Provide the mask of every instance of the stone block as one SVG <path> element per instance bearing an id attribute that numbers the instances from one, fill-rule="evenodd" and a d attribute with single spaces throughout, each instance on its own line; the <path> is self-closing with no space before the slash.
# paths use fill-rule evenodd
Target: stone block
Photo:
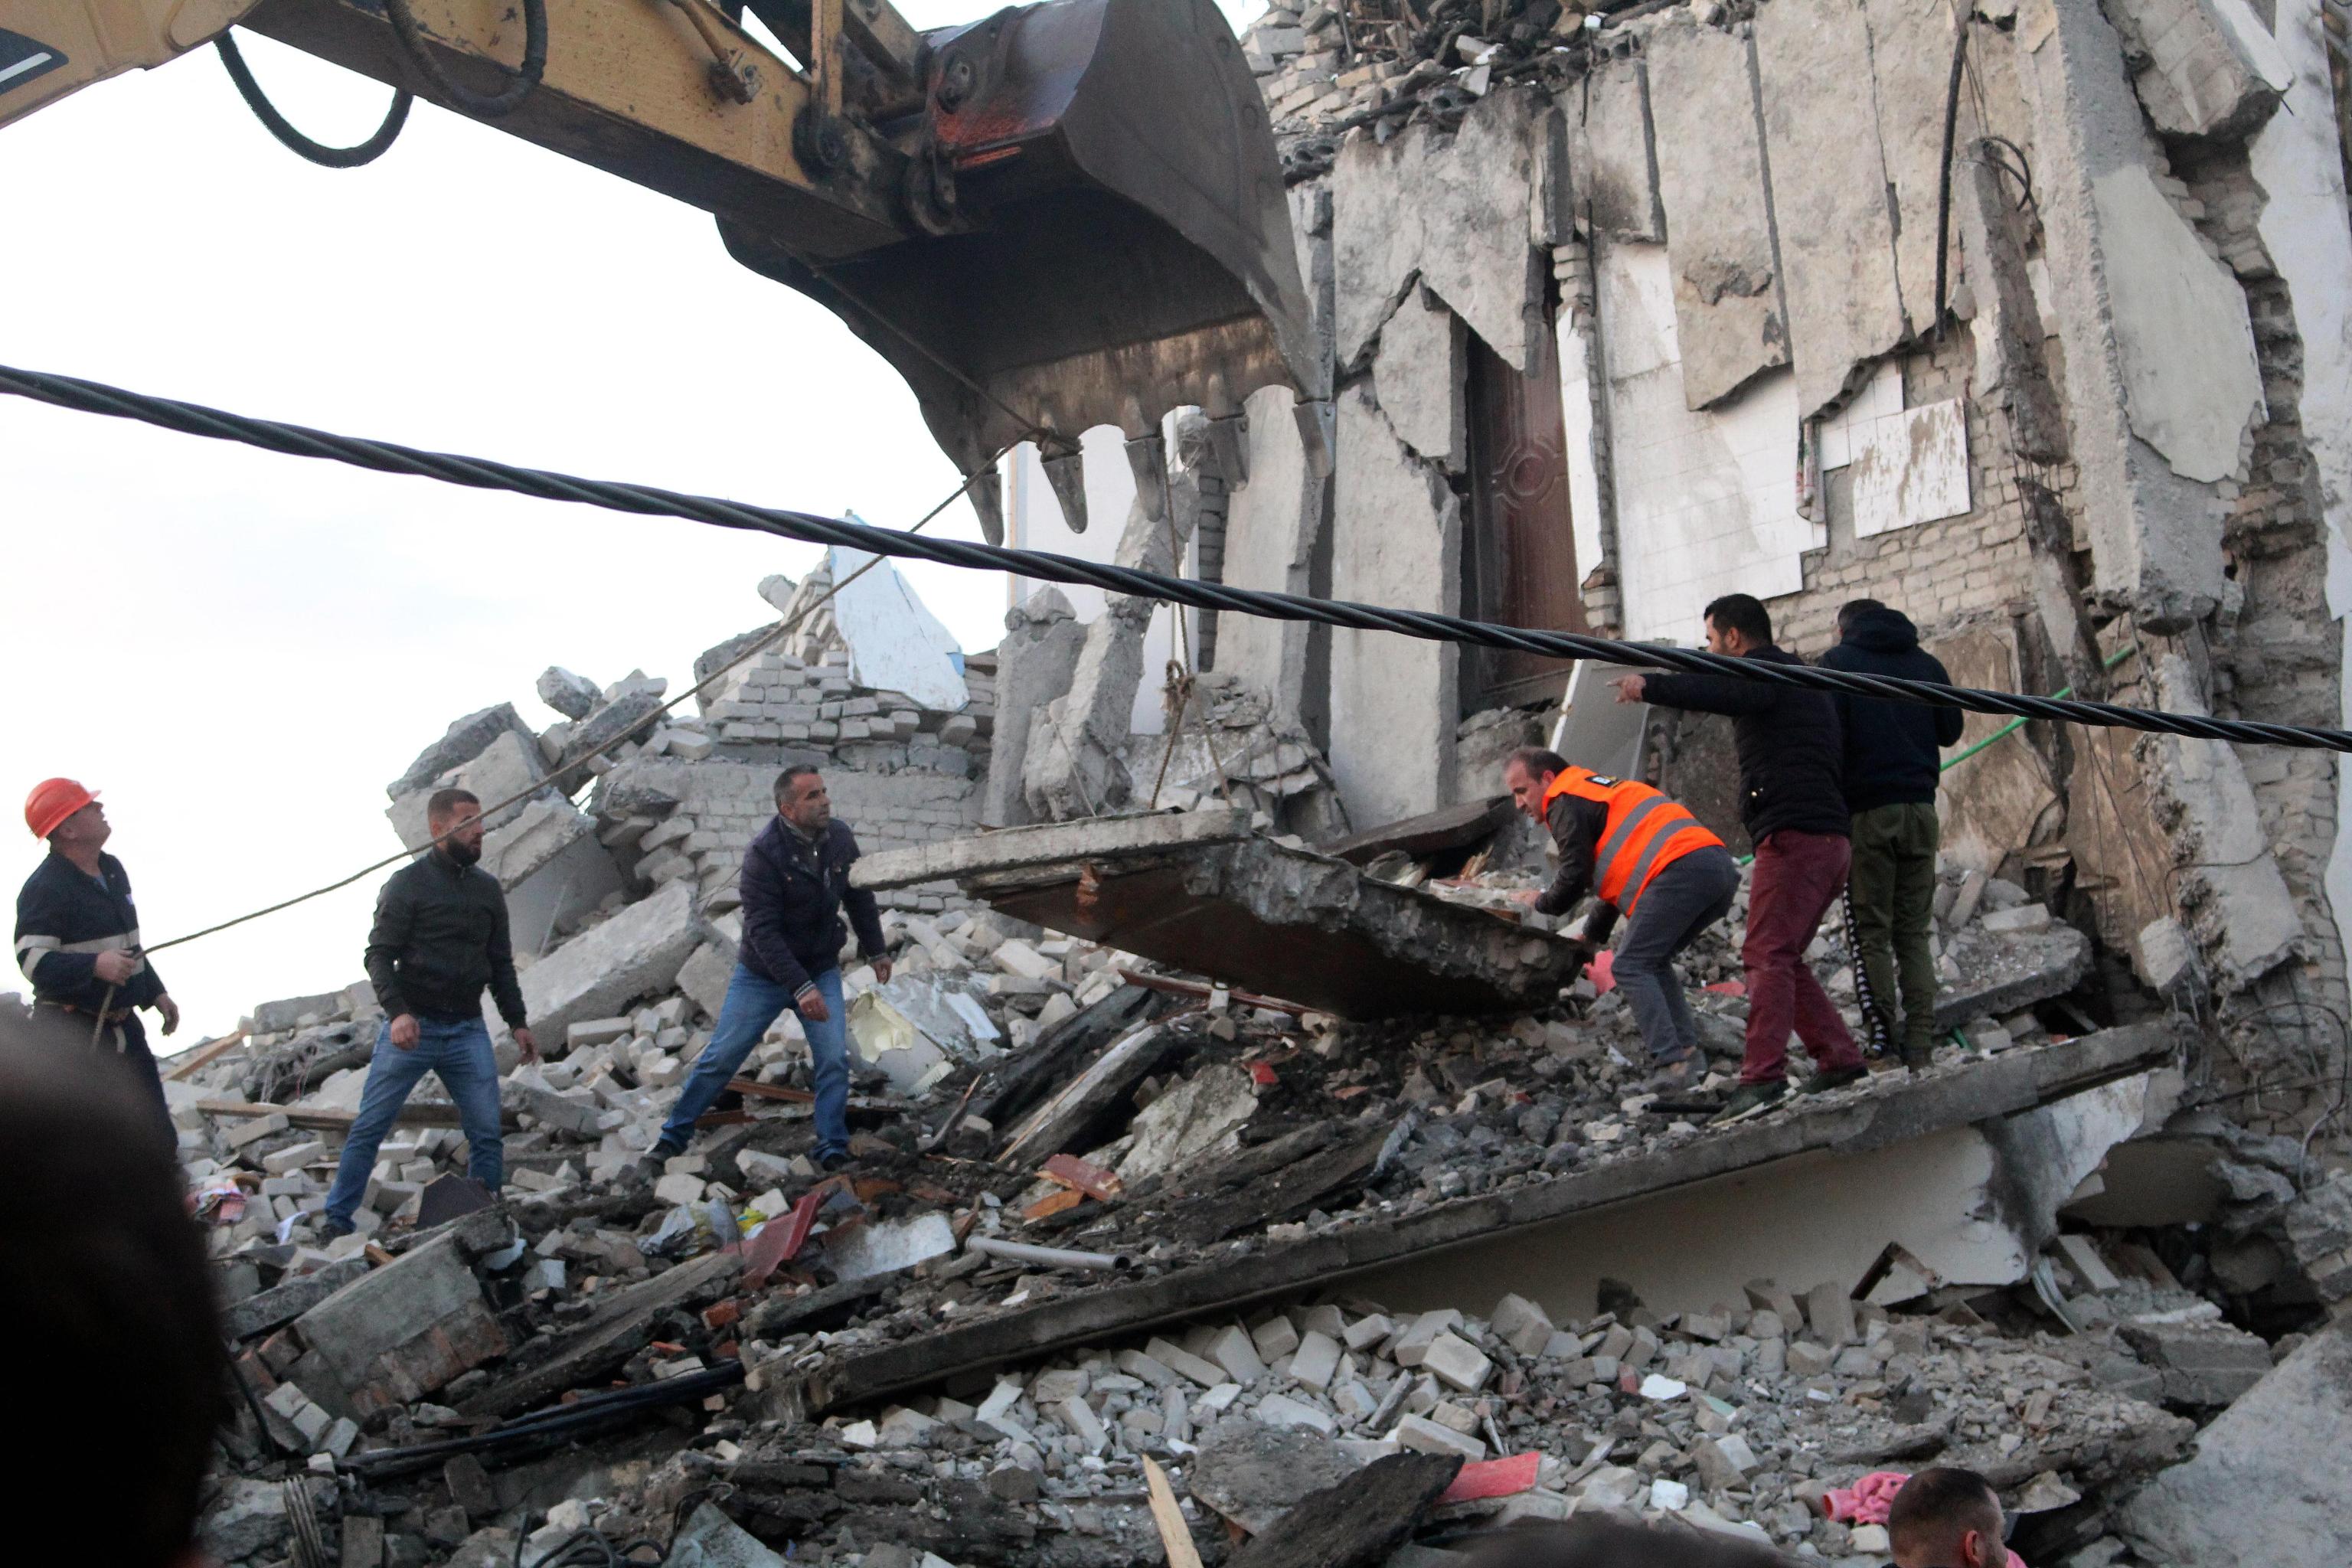
<path id="1" fill-rule="evenodd" d="M 1836 1352 L 1827 1347 L 1803 1341 L 1789 1343 L 1785 1363 L 1788 1373 L 1793 1377 L 1809 1378 L 1827 1373 L 1836 1360 Z"/>
<path id="2" fill-rule="evenodd" d="M 1832 1348 L 1853 1341 L 1856 1337 L 1853 1306 L 1847 1287 L 1834 1282 L 1822 1282 L 1807 1292 L 1804 1299 L 1805 1319 L 1817 1341 Z"/>
<path id="3" fill-rule="evenodd" d="M 1506 1295 L 1495 1309 L 1489 1322 L 1494 1333 L 1523 1356 L 1535 1357 L 1545 1354 L 1557 1328 L 1539 1306 L 1517 1295 Z"/>
<path id="4" fill-rule="evenodd" d="M 1098 1417 L 1084 1399 L 1074 1397 L 1055 1405 L 1053 1413 L 1082 1451 L 1089 1455 L 1099 1456 L 1108 1446 L 1109 1438 Z"/>
<path id="5" fill-rule="evenodd" d="M 1985 931 L 2004 935 L 2025 935 L 2048 931 L 2053 922 L 2050 910 L 2044 905 L 2030 903 L 2005 910 L 1991 910 L 1981 916 L 1979 923 Z"/>
<path id="6" fill-rule="evenodd" d="M 1435 1336 L 1423 1350 L 1423 1367 L 1442 1381 L 1463 1392 L 1474 1392 L 1482 1386 L 1493 1372 L 1493 1363 L 1471 1344 L 1448 1331 Z"/>
<path id="7" fill-rule="evenodd" d="M 1231 1326 L 1218 1333 L 1209 1345 L 1206 1359 L 1217 1364 L 1232 1381 L 1245 1387 L 1253 1385 L 1265 1375 L 1265 1369 L 1249 1335 L 1238 1326 Z"/>
<path id="8" fill-rule="evenodd" d="M 1144 1352 L 1147 1356 L 1204 1388 L 1213 1388 L 1227 1380 L 1226 1373 L 1220 1365 L 1164 1339 L 1153 1338 L 1147 1342 Z"/>
<path id="9" fill-rule="evenodd" d="M 1389 1348 L 1390 1358 L 1404 1368 L 1422 1366 L 1430 1343 L 1463 1321 L 1461 1312 L 1452 1309 L 1444 1309 L 1418 1315 Z"/>
<path id="10" fill-rule="evenodd" d="M 568 719 L 576 721 L 587 718 L 603 700 L 601 689 L 593 681 L 560 667 L 550 666 L 538 678 L 534 689 L 541 701 Z"/>
<path id="11" fill-rule="evenodd" d="M 688 1174 L 665 1174 L 654 1184 L 654 1195 L 663 1203 L 674 1205 L 689 1205 L 701 1200 L 707 1184 L 701 1177 Z"/>
<path id="12" fill-rule="evenodd" d="M 536 752 L 536 736 L 509 703 L 502 703 L 473 712 L 452 722 L 441 738 L 420 752 L 404 774 L 387 787 L 386 794 L 394 799 L 432 787 L 442 775 L 476 759 L 503 735 L 514 734 Z"/>
<path id="13" fill-rule="evenodd" d="M 1291 1353 L 1290 1376 L 1303 1385 L 1319 1390 L 1327 1390 L 1338 1367 L 1342 1352 L 1339 1342 L 1322 1332 L 1311 1331 L 1301 1337 L 1296 1349 Z"/>
<path id="14" fill-rule="evenodd" d="M 1271 1363 L 1293 1352 L 1300 1342 L 1298 1332 L 1286 1318 L 1276 1315 L 1251 1331 L 1251 1339 L 1257 1354 L 1265 1362 Z"/>
<path id="15" fill-rule="evenodd" d="M 1113 1363 L 1121 1373 L 1160 1389 L 1166 1389 L 1179 1384 L 1179 1374 L 1166 1363 L 1149 1354 L 1130 1348 L 1118 1352 Z"/>
<path id="16" fill-rule="evenodd" d="M 1402 1418 L 1390 1436 L 1403 1449 L 1423 1453 L 1458 1456 L 1467 1461 L 1476 1461 L 1486 1458 L 1486 1447 L 1482 1440 L 1458 1433 L 1437 1422 L 1420 1415 L 1408 1415 Z"/>
<path id="17" fill-rule="evenodd" d="M 1338 1424 L 1331 1415 L 1314 1405 L 1276 1394 L 1269 1394 L 1260 1400 L 1253 1412 L 1258 1420 L 1278 1426 L 1303 1426 L 1328 1435 L 1335 1434 Z"/>
<path id="18" fill-rule="evenodd" d="M 1392 1320 L 1383 1314 L 1374 1313 L 1360 1319 L 1348 1327 L 1342 1338 L 1348 1349 L 1354 1351 L 1363 1351 L 1389 1339 L 1397 1330 Z"/>

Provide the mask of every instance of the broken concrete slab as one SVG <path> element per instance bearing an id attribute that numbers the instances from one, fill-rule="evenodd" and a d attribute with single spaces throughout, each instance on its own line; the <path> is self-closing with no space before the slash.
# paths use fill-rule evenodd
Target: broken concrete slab
<path id="1" fill-rule="evenodd" d="M 1134 1141 L 1117 1169 L 1122 1183 L 1130 1185 L 1180 1168 L 1222 1149 L 1231 1149 L 1230 1139 L 1255 1110 L 1258 1100 L 1251 1076 L 1237 1068 L 1221 1065 L 1206 1068 L 1159 1096 L 1136 1117 L 1129 1129 Z"/>
<path id="2" fill-rule="evenodd" d="M 701 1501 L 672 1541 L 666 1560 L 670 1568 L 784 1568 L 785 1560 L 722 1514 L 711 1502 Z"/>
<path id="3" fill-rule="evenodd" d="M 520 984 L 530 1024 L 551 1045 L 564 1039 L 571 1023 L 612 1016 L 631 1002 L 669 989 L 702 939 L 694 917 L 692 886 L 678 879 L 591 928 L 521 973 Z"/>
<path id="4" fill-rule="evenodd" d="M 1360 866 L 1394 851 L 1418 860 L 1447 850 L 1473 850 L 1509 822 L 1515 809 L 1507 795 L 1465 802 L 1319 846 L 1319 852 Z"/>
<path id="5" fill-rule="evenodd" d="M 1945 945 L 1960 978 L 1938 986 L 1935 1021 L 1937 1031 L 1948 1031 L 1984 1017 L 2001 1017 L 2072 990 L 2090 971 L 2093 955 L 2091 939 L 2072 926 L 2053 924 L 2040 931 L 2003 936 L 1990 935 L 1979 926 L 1966 927 Z"/>
<path id="6" fill-rule="evenodd" d="M 1342 628 L 1330 634 L 1330 766 L 1351 823 L 1391 821 L 1433 809 L 1445 802 L 1454 776 L 1461 650 L 1446 644 Z M 1418 459 L 1407 448 L 1360 383 L 1337 398 L 1338 442 L 1348 457 L 1334 480 L 1330 592 L 1336 598 L 1375 604 L 1412 604 L 1447 614 L 1460 608 L 1464 506 L 1441 470 Z"/>
<path id="7" fill-rule="evenodd" d="M 1462 1461 L 1451 1456 L 1392 1453 L 1305 1499 L 1228 1560 L 1229 1568 L 1368 1568 L 1387 1560 L 1460 1471 Z"/>
<path id="8" fill-rule="evenodd" d="M 2137 69 L 2133 83 L 2153 125 L 2164 134 L 2235 140 L 2252 137 L 2275 111 L 2294 79 L 2291 62 L 2245 0 L 2123 0 L 2112 17 L 2131 46 Z"/>
<path id="9" fill-rule="evenodd" d="M 532 1367 L 502 1379 L 463 1400 L 459 1409 L 470 1416 L 503 1416 L 532 1406 L 595 1379 L 633 1355 L 651 1336 L 656 1320 L 675 1307 L 697 1305 L 721 1295 L 741 1272 L 740 1255 L 715 1252 L 703 1255 L 638 1283 L 608 1293 L 584 1321 L 562 1334 Z"/>
<path id="10" fill-rule="evenodd" d="M 1550 210 L 1545 185 L 1553 110 L 1546 94 L 1497 91 L 1473 106 L 1452 135 L 1423 121 L 1382 143 L 1370 138 L 1350 139 L 1339 152 L 1332 176 L 1338 360 L 1343 367 L 1357 363 L 1417 279 L 1453 310 L 1499 357 L 1527 374 L 1537 363 L 1537 334 L 1549 330 L 1543 310 L 1546 266 L 1536 244 L 1540 215 Z"/>
<path id="11" fill-rule="evenodd" d="M 1913 337 L 1934 331 L 1940 205 L 1944 195 L 1945 152 L 1941 114 L 1919 112 L 1922 105 L 1941 103 L 1947 91 L 1954 44 L 1954 11 L 1911 6 L 1903 0 L 1863 0 L 1862 12 L 1868 29 L 1874 120 L 1871 129 L 1887 175 L 1887 203 L 1894 211 L 1894 250 L 1898 297 Z M 1947 242 L 1947 310 L 1951 284 L 1961 276 L 1954 224 L 1945 221 L 1941 231 Z M 2000 44 L 1978 44 L 1979 52 L 2007 47 Z"/>
<path id="12" fill-rule="evenodd" d="M 892 563 L 843 545 L 829 549 L 824 569 L 835 587 L 828 605 L 838 635 L 848 652 L 851 679 L 861 687 L 905 694 L 926 709 L 944 712 L 961 712 L 971 700 L 963 675 L 961 645 L 925 605 Z"/>
<path id="13" fill-rule="evenodd" d="M 1449 308 L 1423 289 L 1411 289 L 1381 329 L 1373 373 L 1379 404 L 1397 435 L 1418 457 L 1460 473 L 1466 460 L 1467 353 L 1465 328 Z"/>
<path id="14" fill-rule="evenodd" d="M 384 1266 L 352 1281 L 297 1319 L 292 1330 L 306 1349 L 289 1376 L 331 1411 L 361 1420 L 389 1405 L 412 1403 L 509 1348 L 508 1337 L 485 1301 L 459 1235 L 453 1232 L 434 1237 Z"/>
<path id="15" fill-rule="evenodd" d="M 1765 140 L 1800 418 L 1811 417 L 1843 395 L 1855 369 L 1901 342 L 1906 331 L 1887 197 L 1888 181 L 1870 94 L 1863 89 L 1872 79 L 1869 31 L 1862 9 L 1845 0 L 1786 0 L 1759 11 L 1754 26 Z"/>
<path id="16" fill-rule="evenodd" d="M 2199 1564 L 2199 1568 L 2264 1568 L 2284 1563 L 2352 1563 L 2352 1517 L 2343 1503 L 2352 1493 L 2352 1324 L 2338 1321 L 2315 1334 L 2197 1436 L 2197 1456 L 2165 1471 L 2116 1510 L 2116 1531 L 2153 1561 Z"/>
<path id="17" fill-rule="evenodd" d="M 2105 1031 L 2064 1043 L 2010 1053 L 1913 1079 L 1878 1082 L 1868 1094 L 1737 1125 L 1666 1147 L 1404 1214 L 1376 1215 L 1318 1228 L 1298 1240 L 1236 1248 L 1152 1276 L 1073 1289 L 1047 1301 L 970 1314 L 910 1341 L 847 1352 L 803 1373 L 780 1364 L 759 1370 L 773 1414 L 796 1420 L 837 1405 L 862 1403 L 929 1385 L 961 1371 L 1013 1361 L 1083 1341 L 1236 1310 L 1255 1301 L 1459 1247 L 1467 1241 L 1521 1247 L 1535 1226 L 1804 1156 L 1844 1156 L 1894 1146 L 2051 1105 L 2168 1061 L 2182 1043 L 2175 1026 L 2157 1024 Z M 1181 1372 L 1177 1346 L 1153 1343 L 1146 1352 Z"/>
<path id="18" fill-rule="evenodd" d="M 426 809 L 433 791 L 442 787 L 460 787 L 476 795 L 484 807 L 493 807 L 518 795 L 527 795 L 547 777 L 547 765 L 535 738 L 525 731 L 502 731 L 491 737 L 479 752 L 424 784 L 396 796 L 385 814 L 404 847 L 419 852 L 431 845 Z M 489 812 L 485 820 L 493 833 L 516 821 L 530 803 L 528 798 Z M 551 784 L 545 793 L 553 795 Z"/>
<path id="19" fill-rule="evenodd" d="M 852 872 L 856 884 L 877 889 L 936 879 L 950 865 L 961 888 L 1008 914 L 1345 1017 L 1498 1011 L 1549 998 L 1572 978 L 1577 956 L 1563 941 L 1423 892 L 1373 880 L 1341 861 L 1261 838 L 1237 839 L 1237 813 L 1113 818 L 1015 829 L 958 844 L 867 857 Z"/>
<path id="20" fill-rule="evenodd" d="M 1314 1432 L 1234 1417 L 1223 1420 L 1202 1437 L 1187 1481 L 1193 1498 L 1253 1534 L 1266 1531 L 1303 1499 L 1343 1480 L 1357 1470 L 1356 1461 L 1327 1438 Z"/>
<path id="21" fill-rule="evenodd" d="M 403 775 L 386 787 L 386 794 L 395 800 L 421 790 L 428 790 L 446 773 L 477 758 L 502 735 L 514 735 L 537 753 L 536 736 L 510 703 L 501 703 L 477 711 L 453 721 L 442 737 L 421 752 Z"/>
<path id="22" fill-rule="evenodd" d="M 1665 209 L 1685 399 L 1696 411 L 1737 391 L 1760 372 L 1790 363 L 1785 307 L 1775 259 L 1754 84 L 1754 57 L 1751 37 L 1703 26 L 1679 13 L 1649 35 L 1645 47 L 1651 70 L 1673 88 L 1654 100 L 1660 196 Z"/>
<path id="23" fill-rule="evenodd" d="M 1655 243 L 1666 238 L 1665 218 L 1660 197 L 1658 163 L 1652 135 L 1653 114 L 1645 65 L 1639 57 L 1612 57 L 1596 64 L 1584 79 L 1580 118 L 1575 138 L 1574 170 L 1578 195 L 1594 230 L 1612 238 Z"/>
<path id="24" fill-rule="evenodd" d="M 249 1339 L 291 1321 L 369 1271 L 370 1265 L 363 1257 L 334 1260 L 310 1273 L 290 1278 L 223 1309 L 223 1336 L 232 1340 Z"/>

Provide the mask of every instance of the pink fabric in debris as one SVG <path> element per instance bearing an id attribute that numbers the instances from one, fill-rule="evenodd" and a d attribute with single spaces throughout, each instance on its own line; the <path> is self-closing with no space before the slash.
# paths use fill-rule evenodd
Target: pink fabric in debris
<path id="1" fill-rule="evenodd" d="M 1895 1496 L 1909 1478 L 1906 1472 L 1880 1471 L 1864 1475 L 1848 1488 L 1832 1489 L 1823 1497 L 1824 1507 L 1830 1520 L 1847 1524 L 1883 1524 L 1887 1521 Z"/>

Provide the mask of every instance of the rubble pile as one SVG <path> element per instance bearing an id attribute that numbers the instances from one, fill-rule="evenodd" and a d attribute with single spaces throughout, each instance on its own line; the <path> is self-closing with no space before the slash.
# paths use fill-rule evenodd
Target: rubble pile
<path id="1" fill-rule="evenodd" d="M 1241 39 L 1275 125 L 1290 184 L 1328 172 L 1340 138 L 1356 126 L 1368 125 L 1382 142 L 1419 117 L 1451 129 L 1467 108 L 1502 81 L 1536 78 L 1564 80 L 1583 70 L 1596 53 L 1606 54 L 1607 5 L 1546 0 L 1444 0 L 1409 5 L 1380 0 L 1339 0 L 1333 4 L 1275 5 L 1251 24 Z"/>

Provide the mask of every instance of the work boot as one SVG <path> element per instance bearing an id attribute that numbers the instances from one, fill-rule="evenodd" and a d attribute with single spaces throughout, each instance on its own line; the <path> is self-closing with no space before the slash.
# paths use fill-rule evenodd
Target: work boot
<path id="1" fill-rule="evenodd" d="M 814 1161 L 819 1170 L 828 1174 L 846 1169 L 855 1163 L 853 1156 L 845 1151 L 834 1151 L 818 1154 Z"/>
<path id="2" fill-rule="evenodd" d="M 1902 1049 L 1901 1058 L 1902 1065 L 1914 1074 L 1926 1072 L 1931 1065 L 1932 1048 L 1927 1044 L 1907 1044 Z"/>
<path id="3" fill-rule="evenodd" d="M 320 1228 L 321 1241 L 330 1242 L 352 1234 L 355 1228 L 352 1223 L 329 1217 L 322 1220 Z"/>
<path id="4" fill-rule="evenodd" d="M 1810 1076 L 1800 1087 L 1799 1092 L 1809 1095 L 1820 1094 L 1858 1081 L 1865 1077 L 1868 1069 L 1864 1065 L 1857 1063 L 1847 1067 L 1822 1068 Z"/>
<path id="5" fill-rule="evenodd" d="M 1736 1089 L 1722 1109 L 1710 1119 L 1709 1126 L 1727 1125 L 1750 1118 L 1774 1107 L 1786 1098 L 1789 1087 L 1783 1079 L 1751 1084 L 1742 1084 Z"/>

